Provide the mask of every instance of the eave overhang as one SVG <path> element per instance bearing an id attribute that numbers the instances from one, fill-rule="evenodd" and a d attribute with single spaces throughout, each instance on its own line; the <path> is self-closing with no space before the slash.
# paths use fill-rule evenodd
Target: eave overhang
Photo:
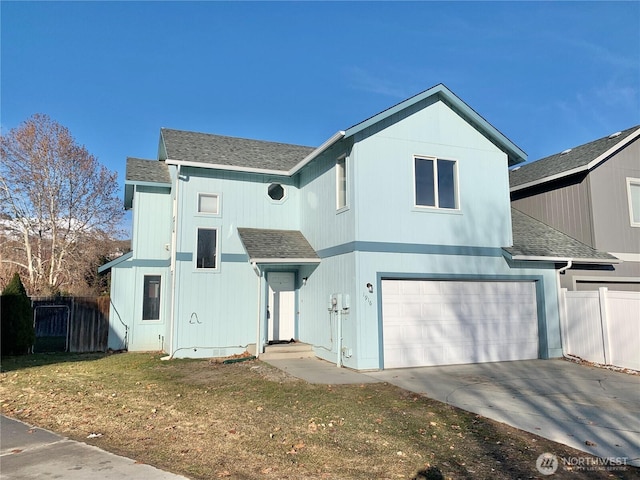
<path id="1" fill-rule="evenodd" d="M 98 268 L 98 273 L 102 273 L 116 266 L 125 261 L 129 260 L 133 254 L 133 250 L 124 254 L 109 262 L 104 264 Z"/>
<path id="2" fill-rule="evenodd" d="M 528 261 L 554 263 L 566 263 L 571 262 L 575 265 L 576 264 L 610 265 L 614 265 L 622 263 L 621 259 L 615 258 L 606 259 L 598 258 L 582 258 L 560 257 L 547 256 L 525 255 L 512 254 L 505 249 L 503 249 L 503 254 L 506 259 L 513 261 Z"/>

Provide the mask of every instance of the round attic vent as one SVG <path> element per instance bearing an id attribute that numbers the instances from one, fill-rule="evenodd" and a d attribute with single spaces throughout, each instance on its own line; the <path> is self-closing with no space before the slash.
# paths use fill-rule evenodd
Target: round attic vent
<path id="1" fill-rule="evenodd" d="M 570 149 L 567 149 L 561 152 L 561 155 L 565 155 L 572 151 L 571 147 Z"/>
<path id="2" fill-rule="evenodd" d="M 612 134 L 608 137 L 610 139 L 618 137 L 623 132 L 619 131 L 617 132 L 616 132 Z"/>

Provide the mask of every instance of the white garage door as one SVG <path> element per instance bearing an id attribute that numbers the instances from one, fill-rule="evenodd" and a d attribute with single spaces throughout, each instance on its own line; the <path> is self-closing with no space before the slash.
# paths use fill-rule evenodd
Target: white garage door
<path id="1" fill-rule="evenodd" d="M 391 368 L 533 359 L 538 358 L 538 336 L 535 286 L 533 282 L 493 282 L 402 280 L 382 280 L 384 368 Z"/>

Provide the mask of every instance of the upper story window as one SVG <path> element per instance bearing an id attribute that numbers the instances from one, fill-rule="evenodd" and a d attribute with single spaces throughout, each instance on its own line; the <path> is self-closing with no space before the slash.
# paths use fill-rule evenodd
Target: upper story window
<path id="1" fill-rule="evenodd" d="M 419 207 L 431 207 L 443 209 L 458 209 L 457 161 L 426 157 L 414 157 L 415 199 L 415 205 Z"/>
<path id="2" fill-rule="evenodd" d="M 342 156 L 336 160 L 336 207 L 338 210 L 347 207 L 347 167 L 346 156 Z"/>
<path id="3" fill-rule="evenodd" d="M 630 221 L 632 227 L 640 227 L 640 179 L 636 178 L 627 178 L 627 190 L 629 207 Z"/>
<path id="4" fill-rule="evenodd" d="M 219 215 L 219 194 L 198 193 L 198 213 Z"/>
<path id="5" fill-rule="evenodd" d="M 142 320 L 160 320 L 160 303 L 161 281 L 161 275 L 145 275 L 143 281 L 143 303 Z"/>
<path id="6" fill-rule="evenodd" d="M 196 269 L 217 269 L 217 253 L 218 249 L 217 240 L 217 229 L 213 228 L 198 228 L 197 235 Z"/>
<path id="7" fill-rule="evenodd" d="M 267 191 L 268 195 L 272 200 L 276 201 L 280 201 L 284 199 L 285 195 L 285 189 L 281 184 L 277 183 L 273 183 L 268 186 Z"/>

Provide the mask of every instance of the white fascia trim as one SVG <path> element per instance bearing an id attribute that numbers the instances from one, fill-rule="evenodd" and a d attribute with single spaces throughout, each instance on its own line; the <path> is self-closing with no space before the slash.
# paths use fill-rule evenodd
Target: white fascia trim
<path id="1" fill-rule="evenodd" d="M 256 264 L 319 264 L 321 259 L 298 258 L 252 258 L 249 263 Z"/>
<path id="2" fill-rule="evenodd" d="M 139 186 L 160 187 L 166 187 L 170 188 L 171 187 L 171 183 L 160 182 L 140 181 L 136 181 L 126 180 L 125 182 L 125 186 L 129 185 L 132 186 Z"/>
<path id="3" fill-rule="evenodd" d="M 312 152 L 294 167 L 286 173 L 291 176 L 296 173 L 318 156 L 329 148 L 345 136 L 345 131 L 338 131 L 321 145 Z"/>
<path id="4" fill-rule="evenodd" d="M 553 175 L 539 179 L 523 184 L 515 186 L 510 188 L 510 192 L 514 192 L 565 177 L 581 172 L 590 170 L 615 153 L 640 136 L 640 128 L 615 145 L 590 162 L 586 165 L 569 170 Z"/>
<path id="5" fill-rule="evenodd" d="M 289 175 L 287 171 L 265 169 L 242 167 L 227 165 L 214 164 L 203 162 L 196 162 L 167 159 L 165 163 L 169 165 L 173 165 L 187 167 L 191 167 L 222 170 L 241 172 L 284 176 Z"/>
<path id="6" fill-rule="evenodd" d="M 189 167 L 203 168 L 230 171 L 261 174 L 283 176 L 292 176 L 302 168 L 338 141 L 344 137 L 345 131 L 339 131 L 312 152 L 295 166 L 291 169 L 287 171 L 255 168 L 216 164 L 201 162 L 183 161 L 170 159 L 166 159 L 165 162 L 168 165 L 179 165 Z"/>
<path id="7" fill-rule="evenodd" d="M 610 254 L 616 257 L 622 261 L 625 262 L 640 262 L 640 253 L 625 253 L 611 252 L 607 252 Z"/>

